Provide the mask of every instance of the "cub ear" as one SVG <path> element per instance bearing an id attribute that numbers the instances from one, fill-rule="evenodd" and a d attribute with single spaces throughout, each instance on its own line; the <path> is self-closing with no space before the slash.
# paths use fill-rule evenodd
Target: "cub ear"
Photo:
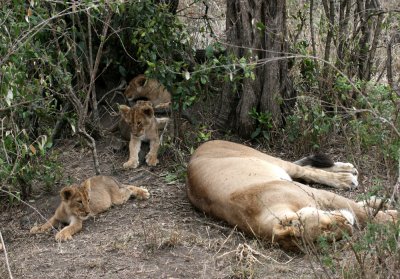
<path id="1" fill-rule="evenodd" d="M 129 107 L 125 105 L 120 105 L 119 108 L 119 110 L 122 116 L 125 120 L 128 120 L 129 118 L 130 107 Z"/>
<path id="2" fill-rule="evenodd" d="M 65 187 L 61 190 L 60 195 L 63 201 L 67 201 L 72 197 L 75 192 L 76 191 L 74 187 L 70 186 L 66 186 L 68 187 Z"/>
<path id="3" fill-rule="evenodd" d="M 144 75 L 141 75 L 137 76 L 137 77 L 135 81 L 136 86 L 139 87 L 143 87 L 145 84 L 147 80 L 145 76 Z"/>
<path id="4" fill-rule="evenodd" d="M 149 117 L 153 117 L 154 113 L 154 111 L 152 107 L 150 106 L 145 106 L 142 110 L 142 111 L 145 115 Z"/>

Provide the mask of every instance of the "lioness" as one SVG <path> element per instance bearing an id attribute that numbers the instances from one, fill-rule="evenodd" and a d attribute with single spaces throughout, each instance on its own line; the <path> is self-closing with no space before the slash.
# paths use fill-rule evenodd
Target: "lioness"
<path id="1" fill-rule="evenodd" d="M 349 189 L 357 186 L 357 172 L 351 164 L 345 163 L 336 163 L 325 170 L 299 165 L 306 164 L 306 160 L 300 160 L 298 164 L 285 161 L 265 154 L 246 146 L 226 141 L 211 141 L 203 144 L 195 152 L 189 161 L 187 184 L 188 196 L 193 205 L 206 213 L 213 215 L 244 231 L 269 241 L 278 243 L 282 247 L 288 249 L 296 249 L 297 240 L 315 241 L 321 235 L 330 237 L 331 240 L 341 238 L 345 233 L 351 234 L 355 224 L 361 226 L 365 225 L 369 217 L 368 209 L 347 198 L 324 190 L 315 189 L 291 179 L 300 179 L 319 183 L 342 189 Z M 397 211 L 378 211 L 373 221 L 378 222 L 385 222 L 392 221 L 397 218 Z"/>
<path id="2" fill-rule="evenodd" d="M 84 181 L 80 186 L 76 185 L 63 187 L 60 193 L 61 203 L 55 213 L 46 223 L 39 226 L 35 226 L 29 231 L 32 233 L 42 233 L 48 231 L 59 223 L 69 224 L 56 234 L 55 239 L 61 241 L 71 240 L 73 235 L 81 230 L 83 221 L 89 217 L 105 211 L 113 205 L 117 205 L 125 203 L 132 195 L 139 199 L 149 199 L 149 193 L 146 189 L 130 185 L 121 184 L 111 177 L 105 176 L 95 176 Z"/>
<path id="3" fill-rule="evenodd" d="M 129 101 L 142 100 L 146 100 L 150 101 L 155 109 L 165 109 L 170 107 L 171 101 L 171 95 L 169 91 L 161 84 L 155 79 L 146 78 L 145 75 L 141 74 L 132 79 L 129 83 L 125 91 L 125 95 Z"/>
<path id="4" fill-rule="evenodd" d="M 142 141 L 150 141 L 150 149 L 146 157 L 146 163 L 150 166 L 156 166 L 158 163 L 157 155 L 160 144 L 159 131 L 159 126 L 168 122 L 168 118 L 156 118 L 154 115 L 154 110 L 150 101 L 137 101 L 135 105 L 131 108 L 125 105 L 121 105 L 119 108 L 122 116 L 122 124 L 126 123 L 129 128 L 124 130 L 130 130 L 129 155 L 129 160 L 123 164 L 123 168 L 137 168 L 139 164 L 139 153 Z"/>

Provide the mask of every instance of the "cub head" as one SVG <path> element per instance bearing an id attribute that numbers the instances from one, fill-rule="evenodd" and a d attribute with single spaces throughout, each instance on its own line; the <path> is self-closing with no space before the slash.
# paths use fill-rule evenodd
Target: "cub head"
<path id="1" fill-rule="evenodd" d="M 145 90 L 147 83 L 147 78 L 142 74 L 141 74 L 132 79 L 129 83 L 124 93 L 124 94 L 129 101 L 131 101 L 137 99 L 141 97 L 145 97 Z"/>
<path id="2" fill-rule="evenodd" d="M 148 101 L 137 101 L 135 105 L 131 107 L 131 108 L 125 105 L 122 105 L 119 107 L 122 118 L 130 127 L 132 135 L 136 137 L 140 137 L 144 135 L 146 130 L 149 128 L 154 118 L 154 110 L 152 104 Z"/>
<path id="3" fill-rule="evenodd" d="M 77 185 L 73 185 L 71 186 L 67 186 L 62 189 L 60 193 L 62 201 L 69 209 L 70 212 L 77 217 L 82 220 L 87 219 L 91 213 L 89 205 L 90 200 L 89 199 L 89 195 L 85 187 L 80 187 Z"/>

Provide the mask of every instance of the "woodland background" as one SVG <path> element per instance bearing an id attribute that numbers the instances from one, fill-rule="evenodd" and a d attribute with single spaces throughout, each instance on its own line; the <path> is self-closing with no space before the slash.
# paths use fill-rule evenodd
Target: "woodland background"
<path id="1" fill-rule="evenodd" d="M 324 151 L 338 160 L 352 162 L 360 171 L 360 188 L 352 193 L 340 193 L 356 199 L 377 195 L 393 200 L 393 206 L 398 208 L 400 137 L 399 129 L 400 93 L 400 12 L 397 1 L 372 0 L 272 1 L 263 0 L 201 1 L 37 1 L 1 0 L 0 11 L 0 204 L 2 212 L 0 232 L 5 234 L 3 246 L 10 242 L 10 264 L 5 256 L 0 271 L 6 278 L 10 270 L 18 275 L 38 278 L 34 267 L 20 270 L 16 267 L 19 260 L 17 250 L 23 247 L 11 240 L 22 233 L 25 225 L 18 225 L 18 230 L 5 227 L 17 216 L 26 216 L 29 207 L 40 207 L 41 202 L 55 196 L 60 187 L 85 175 L 99 173 L 116 175 L 131 180 L 133 174 L 122 174 L 121 164 L 110 164 L 110 153 L 116 161 L 124 160 L 128 150 L 117 150 L 107 128 L 118 119 L 117 106 L 125 101 L 122 94 L 127 81 L 141 73 L 157 79 L 169 89 L 173 96 L 173 109 L 170 115 L 174 122 L 173 133 L 165 134 L 160 154 L 161 164 L 157 169 L 141 168 L 139 172 L 155 174 L 159 178 L 153 184 L 165 188 L 168 193 L 177 197 L 182 207 L 171 207 L 172 216 L 179 210 L 195 211 L 185 202 L 184 191 L 185 167 L 190 155 L 199 144 L 210 139 L 227 139 L 244 143 L 292 161 L 312 152 Z M 323 238 L 317 247 L 304 247 L 304 255 L 293 268 L 277 263 L 265 264 L 265 254 L 282 261 L 288 255 L 292 260 L 298 256 L 279 254 L 278 250 L 233 231 L 209 218 L 214 235 L 225 234 L 219 246 L 208 245 L 212 268 L 217 278 L 266 278 L 266 270 L 277 272 L 278 277 L 396 277 L 400 266 L 399 228 L 395 226 L 370 226 L 351 239 L 331 246 Z M 206 241 L 188 241 L 193 236 L 174 234 L 183 231 L 179 226 L 163 236 L 149 236 L 150 229 L 142 224 L 144 238 L 154 254 L 165 248 L 194 250 Z M 200 278 L 204 274 L 192 267 L 185 278 Z M 228 269 L 218 268 L 221 257 L 229 262 Z M 190 230 L 201 230 L 192 215 Z M 205 259 L 190 255 L 196 263 Z M 208 237 L 209 243 L 217 242 L 216 238 Z M 177 185 L 172 191 L 165 185 Z M 86 162 L 84 168 L 76 158 Z M 310 266 L 306 271 L 297 266 Z M 171 270 L 170 276 L 179 276 Z M 148 245 L 142 249 L 148 253 Z"/>

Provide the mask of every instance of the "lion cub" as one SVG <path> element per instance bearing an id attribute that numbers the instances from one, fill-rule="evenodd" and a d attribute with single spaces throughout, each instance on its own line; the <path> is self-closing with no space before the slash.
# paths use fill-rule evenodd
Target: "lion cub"
<path id="1" fill-rule="evenodd" d="M 169 91 L 161 84 L 157 80 L 153 79 L 147 78 L 142 73 L 131 80 L 128 85 L 126 89 L 124 94 L 129 101 L 144 100 L 150 101 L 153 105 L 154 109 L 166 109 L 170 108 L 171 102 L 171 95 Z"/>
<path id="2" fill-rule="evenodd" d="M 81 230 L 83 221 L 89 217 L 105 211 L 113 205 L 117 205 L 125 203 L 132 195 L 139 199 L 149 199 L 149 193 L 146 189 L 130 185 L 121 184 L 112 177 L 104 176 L 95 176 L 84 181 L 80 186 L 76 185 L 63 187 L 60 193 L 61 203 L 55 213 L 46 223 L 39 226 L 35 226 L 29 231 L 32 233 L 41 233 L 49 231 L 59 223 L 69 224 L 56 234 L 55 239 L 61 241 L 71 240 L 73 235 Z"/>
<path id="3" fill-rule="evenodd" d="M 123 168 L 137 168 L 139 164 L 139 153 L 142 141 L 150 141 L 150 149 L 146 157 L 146 163 L 150 166 L 156 166 L 158 163 L 157 155 L 160 144 L 159 131 L 159 127 L 168 122 L 168 118 L 155 118 L 154 111 L 151 101 L 138 101 L 131 108 L 125 105 L 121 105 L 119 107 L 122 118 L 121 124 L 129 126 L 130 133 L 129 152 L 129 160 L 123 164 Z"/>

